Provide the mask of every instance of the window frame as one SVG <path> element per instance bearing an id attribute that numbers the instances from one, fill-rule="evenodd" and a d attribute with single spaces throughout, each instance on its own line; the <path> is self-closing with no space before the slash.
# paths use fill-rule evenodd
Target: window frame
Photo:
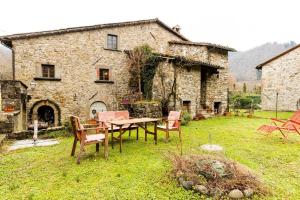
<path id="1" fill-rule="evenodd" d="M 106 40 L 107 49 L 114 50 L 118 50 L 118 41 L 119 43 L 118 35 L 112 34 L 107 34 L 107 42 Z M 113 38 L 115 38 L 115 40 L 114 42 Z M 115 41 L 115 44 L 114 43 Z"/>
<path id="2" fill-rule="evenodd" d="M 99 70 L 99 75 L 98 80 L 101 81 L 110 81 L 111 79 L 110 73 L 110 69 L 106 68 L 101 68 L 97 69 Z M 102 74 L 101 76 L 101 71 L 107 71 L 107 78 L 106 80 L 105 75 Z"/>
<path id="3" fill-rule="evenodd" d="M 55 65 L 51 64 L 41 64 L 41 72 L 42 70 L 41 76 L 42 78 L 55 79 L 56 75 L 55 77 Z"/>

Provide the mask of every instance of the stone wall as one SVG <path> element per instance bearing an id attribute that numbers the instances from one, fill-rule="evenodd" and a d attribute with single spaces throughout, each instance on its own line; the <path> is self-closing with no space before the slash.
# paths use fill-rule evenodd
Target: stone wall
<path id="1" fill-rule="evenodd" d="M 0 83 L 0 132 L 5 134 L 17 131 L 26 130 L 27 126 L 26 122 L 27 120 L 26 107 L 27 95 L 26 86 L 19 81 L 7 80 L 1 80 Z"/>
<path id="2" fill-rule="evenodd" d="M 224 108 L 227 106 L 227 74 L 228 70 L 227 53 L 222 50 L 213 49 L 203 46 L 169 44 L 168 41 L 181 39 L 155 23 L 150 24 L 136 25 L 68 33 L 13 40 L 13 48 L 15 52 L 15 57 L 16 79 L 22 81 L 29 86 L 28 93 L 31 98 L 27 105 L 28 112 L 41 102 L 52 102 L 53 106 L 59 107 L 59 117 L 62 122 L 66 121 L 69 115 L 76 115 L 85 119 L 89 116 L 90 106 L 95 102 L 103 102 L 106 106 L 108 110 L 118 110 L 123 97 L 128 96 L 129 90 L 128 85 L 129 77 L 127 56 L 122 50 L 129 50 L 147 43 L 157 52 L 165 54 L 185 56 L 188 58 L 218 65 L 225 69 L 219 70 L 219 76 L 211 79 L 208 83 L 207 104 L 212 105 L 214 101 L 221 101 Z M 181 109 L 182 101 L 191 101 L 191 111 L 194 116 L 200 108 L 200 101 L 201 73 L 202 65 L 191 69 L 181 68 L 178 74 L 176 87 L 178 95 L 176 102 L 171 102 L 172 104 L 176 103 L 176 109 Z M 166 94 L 171 89 L 174 78 L 174 65 L 167 61 L 159 65 L 165 75 Z M 55 65 L 55 79 L 50 80 L 41 78 L 41 64 L 50 64 Z M 154 99 L 161 99 L 163 94 L 161 79 L 158 75 L 158 71 L 154 79 L 153 94 Z M 118 35 L 118 50 L 108 50 L 106 44 L 107 34 Z M 97 72 L 101 68 L 106 68 L 110 69 L 110 80 L 107 82 L 99 82 Z"/>
<path id="3" fill-rule="evenodd" d="M 299 102 L 300 98 L 300 48 L 298 48 L 278 58 L 263 66 L 262 71 L 262 109 L 267 110 L 276 110 L 276 94 L 278 91 L 278 110 L 285 111 L 294 111 L 300 108 Z"/>
<path id="4" fill-rule="evenodd" d="M 25 130 L 22 123 L 22 117 L 19 110 L 18 111 L 8 113 L 0 112 L 0 134 L 9 134 L 18 131 Z"/>
<path id="5" fill-rule="evenodd" d="M 35 103 L 44 100 L 48 100 L 56 103 L 61 108 L 61 118 L 64 122 L 68 116 L 72 114 L 77 115 L 84 118 L 89 116 L 89 109 L 91 104 L 96 101 L 100 101 L 105 103 L 108 110 L 114 110 L 118 109 L 118 104 L 123 95 L 128 94 L 128 81 L 129 77 L 126 54 L 122 51 L 132 49 L 137 46 L 147 43 L 158 52 L 160 52 L 167 48 L 169 40 L 180 40 L 178 37 L 158 25 L 158 24 L 149 24 L 103 29 L 39 37 L 28 39 L 22 39 L 13 41 L 13 47 L 15 55 L 16 79 L 20 80 L 31 87 L 28 92 L 32 99 L 28 102 L 28 110 L 30 110 Z M 56 81 L 42 80 L 34 80 L 41 76 L 41 64 L 54 64 L 56 68 Z M 96 72 L 100 67 L 111 68 L 111 82 L 107 83 L 95 83 L 97 76 Z M 111 34 L 118 35 L 119 46 L 117 51 L 107 50 L 106 45 L 107 34 Z"/>
<path id="6" fill-rule="evenodd" d="M 221 104 L 220 112 L 222 113 L 227 109 L 228 85 L 228 62 L 227 51 L 222 51 L 214 49 L 209 49 L 204 46 L 200 46 L 176 44 L 177 45 L 172 44 L 168 50 L 168 55 L 183 56 L 190 59 L 212 64 L 222 67 L 218 71 L 213 73 L 208 67 L 202 66 L 184 67 L 186 66 L 176 66 L 167 61 L 164 62 L 159 65 L 153 82 L 153 95 L 154 99 L 162 99 L 162 95 L 166 94 L 165 96 L 170 93 L 174 79 L 175 67 L 177 71 L 176 93 L 177 95 L 176 105 L 176 109 L 181 110 L 183 101 L 190 102 L 190 111 L 192 116 L 196 116 L 197 112 L 203 109 L 203 105 L 213 111 L 215 102 L 220 102 Z M 205 84 L 205 97 L 204 102 L 201 102 L 201 88 L 201 84 Z M 201 81 L 201 74 L 206 76 L 207 81 L 203 83 Z M 163 75 L 164 85 L 162 82 L 161 78 Z"/>
<path id="7" fill-rule="evenodd" d="M 160 102 L 137 102 L 133 104 L 132 105 L 132 109 L 131 113 L 130 113 L 132 117 L 145 117 L 156 118 L 160 118 L 162 117 L 162 113 L 161 106 Z"/>

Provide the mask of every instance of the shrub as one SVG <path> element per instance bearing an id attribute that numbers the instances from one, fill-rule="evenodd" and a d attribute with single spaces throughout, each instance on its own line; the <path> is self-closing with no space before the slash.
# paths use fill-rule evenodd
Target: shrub
<path id="1" fill-rule="evenodd" d="M 181 125 L 185 126 L 189 124 L 189 123 L 192 119 L 191 115 L 187 112 L 183 112 L 181 119 Z"/>
<path id="2" fill-rule="evenodd" d="M 230 105 L 232 108 L 241 109 L 258 109 L 261 102 L 261 98 L 259 95 L 243 94 L 232 94 L 231 92 L 230 97 Z"/>

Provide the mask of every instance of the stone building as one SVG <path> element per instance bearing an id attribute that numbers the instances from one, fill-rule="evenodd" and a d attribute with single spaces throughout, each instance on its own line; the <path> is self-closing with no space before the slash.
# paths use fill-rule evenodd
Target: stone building
<path id="1" fill-rule="evenodd" d="M 298 45 L 272 58 L 257 66 L 256 68 L 261 71 L 262 91 L 262 109 L 267 110 L 276 110 L 276 100 L 277 102 L 277 109 L 283 111 L 294 111 L 300 108 L 300 50 L 300 45 Z"/>
<path id="2" fill-rule="evenodd" d="M 19 81 L 7 80 L 0 80 L 0 133 L 3 134 L 25 130 L 27 129 L 27 115 L 26 111 L 27 91 L 27 87 L 23 83 Z"/>
<path id="3" fill-rule="evenodd" d="M 21 81 L 27 85 L 29 98 L 27 105 L 28 118 L 29 122 L 35 119 L 49 122 L 55 126 L 62 124 L 70 114 L 77 115 L 85 118 L 93 117 L 93 111 L 114 110 L 120 108 L 122 100 L 129 92 L 129 81 L 128 58 L 126 52 L 144 44 L 150 45 L 158 55 L 164 59 L 157 70 L 163 71 L 166 85 L 170 86 L 175 77 L 174 72 L 180 59 L 180 70 L 176 75 L 176 97 L 173 103 L 177 109 L 187 109 L 193 116 L 202 109 L 216 110 L 220 113 L 224 112 L 227 107 L 228 57 L 228 51 L 234 51 L 230 48 L 208 43 L 196 43 L 190 41 L 180 34 L 179 27 L 170 28 L 158 19 L 145 20 L 97 25 L 39 32 L 9 35 L 0 37 L 1 42 L 13 50 L 13 70 L 15 79 Z M 159 100 L 162 95 L 162 83 L 157 71 L 153 81 L 153 100 Z"/>

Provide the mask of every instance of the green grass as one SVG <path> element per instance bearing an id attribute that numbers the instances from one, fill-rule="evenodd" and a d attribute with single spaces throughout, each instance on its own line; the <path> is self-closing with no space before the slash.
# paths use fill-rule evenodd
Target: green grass
<path id="1" fill-rule="evenodd" d="M 164 135 L 160 132 L 158 144 L 154 145 L 152 137 L 148 135 L 148 142 L 144 142 L 142 133 L 139 141 L 135 141 L 135 134 L 129 139 L 127 135 L 123 147 L 123 154 L 119 153 L 118 146 L 114 149 L 109 148 L 109 158 L 106 162 L 103 158 L 102 146 L 99 155 L 95 154 L 95 145 L 90 146 L 87 150 L 80 165 L 75 164 L 76 158 L 70 157 L 70 152 L 73 138 L 59 138 L 61 144 L 50 147 L 41 147 L 18 150 L 0 155 L 0 199 L 199 199 L 198 195 L 176 186 L 176 181 L 172 180 L 168 175 L 171 169 L 171 164 L 165 157 L 172 152 L 179 152 L 177 148 L 178 138 L 174 133 L 169 144 L 163 142 Z M 292 135 L 287 143 L 283 143 L 278 133 L 270 136 L 265 136 L 254 131 L 262 124 L 270 122 L 266 119 L 221 117 L 208 120 L 191 122 L 189 126 L 183 127 L 184 139 L 184 154 L 203 154 L 199 146 L 208 142 L 208 134 L 212 134 L 212 141 L 223 146 L 225 150 L 225 156 L 241 163 L 252 169 L 273 192 L 267 199 L 300 199 L 300 150 L 300 137 Z"/>
<path id="2" fill-rule="evenodd" d="M 260 117 L 263 118 L 276 118 L 276 112 L 274 111 L 270 111 L 266 112 L 266 111 L 257 110 L 254 112 L 254 116 Z M 282 119 L 287 119 L 291 116 L 293 112 L 278 112 L 277 114 L 277 118 Z"/>

